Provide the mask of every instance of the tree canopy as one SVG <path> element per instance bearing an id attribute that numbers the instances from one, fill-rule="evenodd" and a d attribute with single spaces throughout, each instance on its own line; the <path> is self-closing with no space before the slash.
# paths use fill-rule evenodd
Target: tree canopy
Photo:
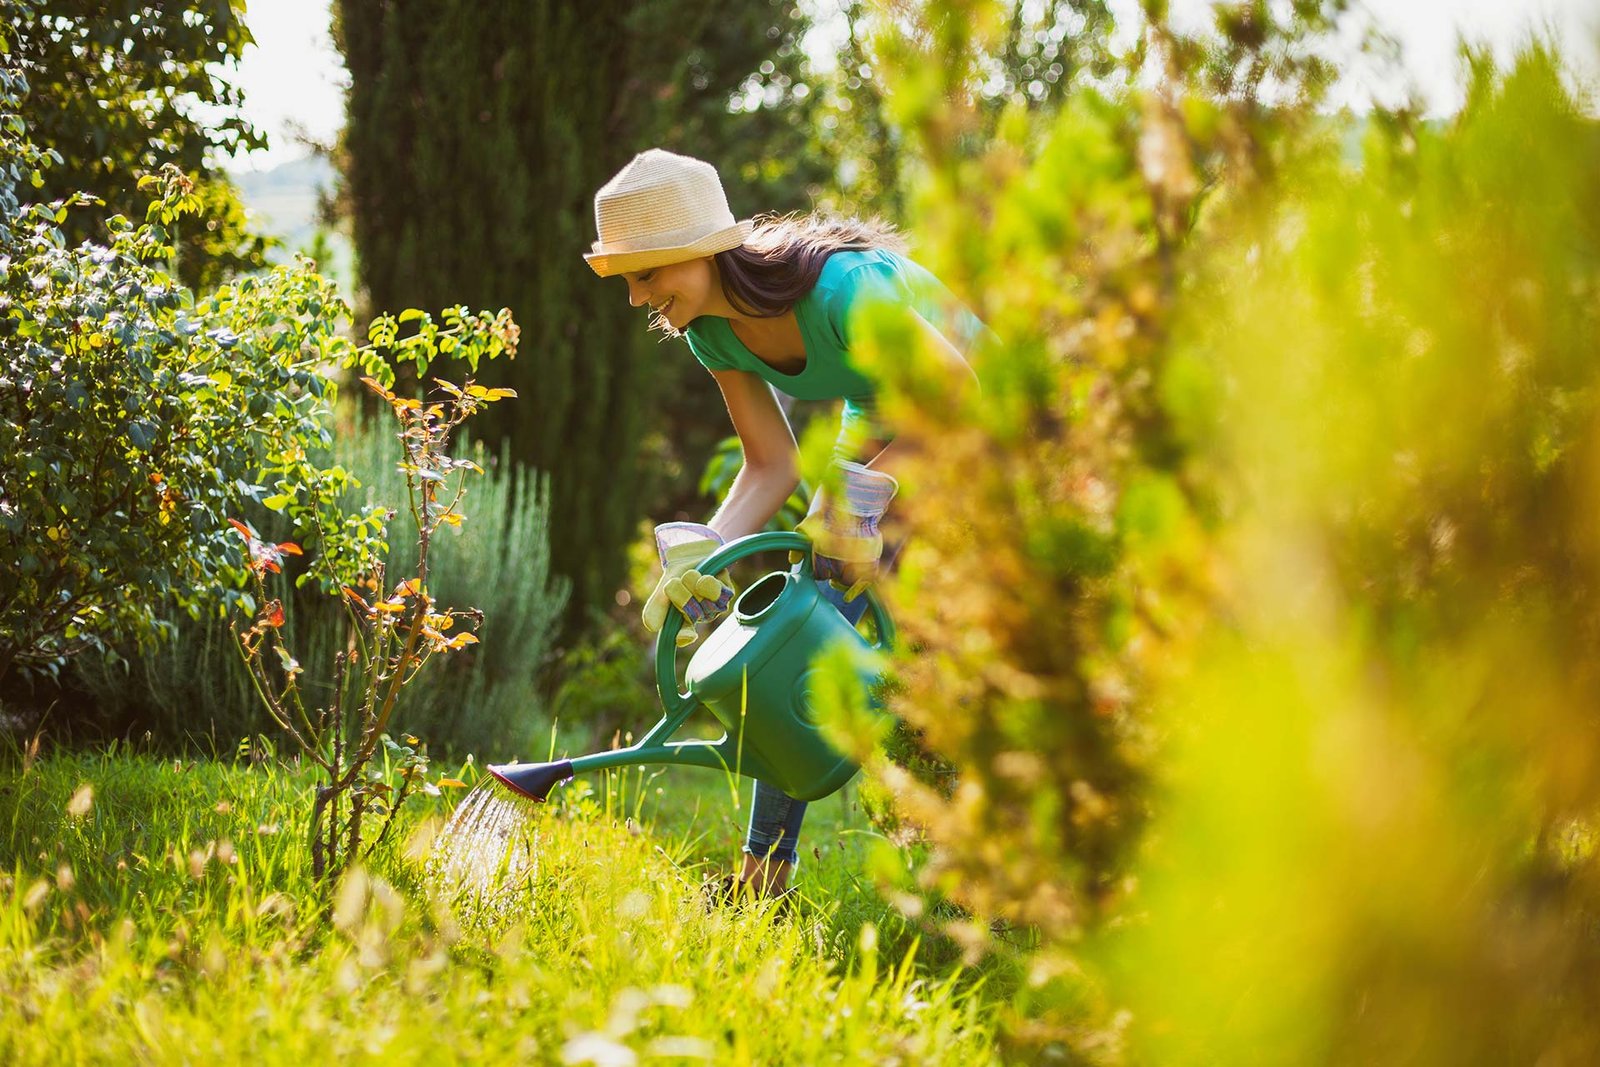
<path id="1" fill-rule="evenodd" d="M 40 200 L 59 199 L 81 190 L 102 199 L 104 206 L 79 205 L 61 225 L 69 241 L 104 240 L 104 220 L 117 214 L 138 218 L 144 211 L 137 179 L 173 164 L 196 182 L 197 214 L 174 234 L 181 281 L 202 290 L 240 271 L 263 266 L 267 242 L 251 233 L 236 191 L 218 164 L 219 156 L 266 146 L 265 137 L 241 114 L 242 93 L 222 74 L 252 40 L 244 19 L 244 0 L 120 0 L 113 4 L 84 0 L 54 0 L 45 6 L 29 0 L 3 0 L 0 7 L 14 34 L 9 62 L 24 75 L 31 89 L 25 105 L 31 139 L 61 156 L 61 163 L 45 172 Z"/>

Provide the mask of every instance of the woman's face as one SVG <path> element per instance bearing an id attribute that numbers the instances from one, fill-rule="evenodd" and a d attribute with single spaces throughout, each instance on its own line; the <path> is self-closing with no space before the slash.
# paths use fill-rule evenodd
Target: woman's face
<path id="1" fill-rule="evenodd" d="M 707 311 L 716 283 L 716 273 L 713 261 L 709 256 L 622 274 L 628 285 L 630 304 L 636 307 L 648 305 L 653 309 L 652 325 L 663 323 L 674 331 L 680 331 Z"/>

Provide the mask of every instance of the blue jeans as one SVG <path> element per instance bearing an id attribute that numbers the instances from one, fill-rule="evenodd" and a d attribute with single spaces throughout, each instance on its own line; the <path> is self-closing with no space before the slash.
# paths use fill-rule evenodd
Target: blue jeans
<path id="1" fill-rule="evenodd" d="M 750 820 L 743 852 L 760 858 L 798 864 L 798 835 L 807 807 L 807 802 L 796 800 L 766 782 L 757 780 L 754 787 Z M 825 581 L 818 581 L 819 590 L 824 598 L 831 602 L 852 625 L 857 624 L 869 605 L 863 595 L 846 604 L 842 592 Z M 895 553 L 886 561 L 892 565 Z"/>

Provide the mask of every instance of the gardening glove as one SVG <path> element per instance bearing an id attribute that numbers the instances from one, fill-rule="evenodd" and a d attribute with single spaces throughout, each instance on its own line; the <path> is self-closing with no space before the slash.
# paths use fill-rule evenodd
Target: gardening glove
<path id="1" fill-rule="evenodd" d="M 664 624 L 669 603 L 682 612 L 686 620 L 676 637 L 676 647 L 685 647 L 697 641 L 696 622 L 714 618 L 726 611 L 732 596 L 732 586 L 725 570 L 721 576 L 702 574 L 697 566 L 723 545 L 722 537 L 708 526 L 694 523 L 675 522 L 658 525 L 655 530 L 658 552 L 663 568 L 662 577 L 646 602 L 643 612 L 643 622 L 648 632 L 658 633 Z"/>
<path id="2" fill-rule="evenodd" d="M 815 576 L 845 590 L 845 601 L 853 601 L 876 577 L 883 544 L 878 525 L 899 486 L 892 476 L 854 462 L 836 461 L 832 473 L 836 478 L 837 490 L 818 489 L 807 515 L 795 528 L 813 543 Z M 791 551 L 791 563 L 799 562 L 803 554 Z"/>

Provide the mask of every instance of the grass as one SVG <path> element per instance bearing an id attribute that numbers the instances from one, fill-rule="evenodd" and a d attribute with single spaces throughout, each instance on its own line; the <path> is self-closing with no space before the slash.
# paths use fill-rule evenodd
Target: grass
<path id="1" fill-rule="evenodd" d="M 538 840 L 538 867 L 492 916 L 453 909 L 431 898 L 423 857 L 461 791 L 408 812 L 367 864 L 341 884 L 328 922 L 317 905 L 303 844 L 310 778 L 276 760 L 174 761 L 114 747 L 107 751 L 0 759 L 0 1063 L 305 1062 L 307 1058 L 457 1061 L 509 1054 L 531 1063 L 994 1063 L 991 1044 L 998 1001 L 981 975 L 959 968 L 948 945 L 928 946 L 872 892 L 866 872 L 871 863 L 898 862 L 879 847 L 847 792 L 814 805 L 806 826 L 799 909 L 781 918 L 768 906 L 706 913 L 696 886 L 732 862 L 747 814 L 748 792 L 709 772 L 640 770 L 573 782 L 526 814 L 525 829 Z"/>

